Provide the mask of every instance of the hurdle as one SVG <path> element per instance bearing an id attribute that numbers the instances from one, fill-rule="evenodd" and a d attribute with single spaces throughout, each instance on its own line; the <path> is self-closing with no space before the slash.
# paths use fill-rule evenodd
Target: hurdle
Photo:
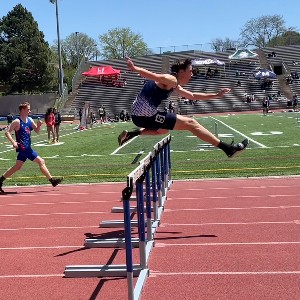
<path id="1" fill-rule="evenodd" d="M 167 198 L 167 193 L 172 183 L 171 168 L 170 145 L 171 137 L 167 136 L 155 145 L 152 150 L 127 177 L 127 186 L 122 192 L 124 221 L 117 220 L 118 226 L 112 221 L 105 222 L 105 225 L 99 227 L 121 227 L 120 224 L 124 227 L 124 238 L 110 239 L 85 239 L 85 248 L 122 247 L 126 249 L 126 264 L 118 265 L 80 265 L 66 266 L 64 276 L 69 278 L 90 277 L 127 277 L 128 299 L 133 300 L 139 299 L 144 285 L 149 274 L 148 263 L 151 251 L 154 246 L 154 236 L 163 212 L 164 204 Z M 139 262 L 134 264 L 133 261 L 133 247 L 139 247 Z M 133 238 L 131 231 L 132 227 L 137 227 L 138 231 L 138 238 Z M 132 211 L 136 212 L 137 221 L 131 220 Z M 136 207 L 131 207 L 130 203 L 134 198 L 136 202 Z M 134 286 L 134 277 L 138 277 Z"/>

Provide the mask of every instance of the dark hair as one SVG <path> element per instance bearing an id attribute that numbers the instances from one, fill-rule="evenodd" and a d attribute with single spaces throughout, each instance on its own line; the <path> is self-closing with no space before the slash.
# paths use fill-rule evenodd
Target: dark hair
<path id="1" fill-rule="evenodd" d="M 181 70 L 186 70 L 188 66 L 190 66 L 192 64 L 191 59 L 188 58 L 183 61 L 178 61 L 174 64 L 171 67 L 171 73 L 175 73 L 176 74 Z"/>

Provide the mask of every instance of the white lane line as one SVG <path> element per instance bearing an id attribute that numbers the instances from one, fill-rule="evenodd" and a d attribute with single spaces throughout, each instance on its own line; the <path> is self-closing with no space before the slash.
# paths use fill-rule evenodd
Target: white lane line
<path id="1" fill-rule="evenodd" d="M 240 246 L 251 245 L 255 246 L 262 245 L 268 246 L 269 245 L 300 245 L 300 241 L 298 242 L 251 242 L 231 243 L 184 243 L 176 244 L 172 243 L 168 244 L 164 243 L 157 243 L 156 242 L 155 247 L 176 247 L 174 246 L 181 247 L 186 247 L 195 246 L 199 247 L 206 246 Z"/>
<path id="2" fill-rule="evenodd" d="M 299 197 L 300 195 L 300 194 L 280 194 L 276 195 L 276 194 L 274 195 L 246 195 L 228 196 L 219 196 L 221 197 L 215 196 L 211 196 L 187 197 L 177 197 L 175 198 L 169 197 L 168 200 L 176 201 L 177 200 L 194 200 L 213 199 L 231 199 L 229 200 L 240 198 L 265 198 L 269 197 L 271 198 L 275 198 L 282 197 L 280 198 L 287 197 Z"/>
<path id="3" fill-rule="evenodd" d="M 85 248 L 81 245 L 75 246 L 69 246 L 64 245 L 60 246 L 49 246 L 29 247 L 2 247 L 1 246 L 0 251 L 3 250 L 36 250 L 53 249 L 58 249 L 73 248 L 78 249 L 78 248 L 82 249 Z"/>
<path id="4" fill-rule="evenodd" d="M 64 274 L 28 274 L 26 275 L 0 275 L 0 279 L 19 278 L 37 278 L 54 277 L 64 277 Z"/>
<path id="5" fill-rule="evenodd" d="M 99 228 L 99 226 L 59 226 L 57 227 L 35 227 L 29 228 L 26 227 L 22 228 L 0 228 L 0 231 L 14 231 L 31 230 L 52 230 L 69 229 L 73 230 L 76 229 L 80 229 L 95 228 Z"/>
<path id="6" fill-rule="evenodd" d="M 289 209 L 300 208 L 300 206 L 278 206 L 270 207 L 272 206 L 269 206 L 265 207 L 225 207 L 207 208 L 198 208 L 194 209 L 190 208 L 176 209 L 166 209 L 163 211 L 168 212 L 173 212 L 190 211 L 205 211 L 224 210 L 245 210 L 264 209 Z"/>
<path id="7" fill-rule="evenodd" d="M 14 214 L 1 214 L 0 217 L 15 217 L 32 216 L 43 216 L 60 215 L 73 215 L 90 214 L 104 214 L 107 212 L 100 212 L 95 211 L 91 212 L 73 212 L 75 213 L 70 212 L 66 212 L 48 213 L 41 213 L 23 214 L 18 214 L 20 215 Z"/>
<path id="8" fill-rule="evenodd" d="M 268 222 L 235 222 L 229 223 L 231 222 L 213 223 L 198 223 L 194 224 L 190 223 L 163 223 L 159 226 L 161 227 L 172 226 L 211 226 L 222 225 L 220 226 L 227 225 L 253 225 L 272 224 L 298 224 L 300 223 L 299 220 L 293 220 L 295 221 L 291 221 L 271 222 L 272 221 Z"/>
<path id="9" fill-rule="evenodd" d="M 222 124 L 231 130 L 241 135 L 242 136 L 243 136 L 256 144 L 263 148 L 268 148 L 268 147 L 258 142 L 244 134 L 230 126 L 223 122 L 211 116 L 209 117 L 216 121 Z"/>
<path id="10" fill-rule="evenodd" d="M 151 271 L 150 273 L 150 277 L 161 276 L 176 276 L 180 275 L 181 276 L 210 275 L 300 275 L 300 271 L 255 271 L 235 272 L 169 272 Z"/>
<path id="11" fill-rule="evenodd" d="M 92 200 L 90 201 L 73 201 L 55 202 L 44 202 L 26 203 L 14 203 L 0 204 L 0 207 L 13 206 L 24 206 L 41 205 L 49 205 L 66 204 L 82 204 L 84 205 L 88 203 L 106 203 L 111 202 L 109 203 L 113 202 L 108 200 L 107 201 L 103 200 Z"/>

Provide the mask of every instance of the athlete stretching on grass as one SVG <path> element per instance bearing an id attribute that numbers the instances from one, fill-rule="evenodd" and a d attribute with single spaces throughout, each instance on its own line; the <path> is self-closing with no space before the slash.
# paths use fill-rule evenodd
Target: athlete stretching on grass
<path id="1" fill-rule="evenodd" d="M 2 187 L 4 180 L 13 175 L 13 174 L 21 169 L 27 159 L 28 159 L 38 164 L 42 173 L 44 174 L 51 183 L 53 187 L 57 186 L 64 178 L 53 178 L 50 173 L 45 164 L 45 162 L 31 147 L 31 131 L 33 130 L 37 133 L 39 133 L 42 123 L 39 119 L 36 125 L 32 118 L 28 116 L 30 112 L 30 105 L 27 101 L 19 105 L 20 117 L 17 118 L 11 123 L 6 132 L 5 135 L 15 149 L 18 154 L 15 165 L 6 171 L 0 178 L 0 192 L 4 193 L 3 192 Z M 13 139 L 11 133 L 15 130 L 16 141 Z"/>
<path id="2" fill-rule="evenodd" d="M 192 64 L 190 59 L 178 62 L 171 67 L 171 74 L 157 74 L 143 68 L 135 66 L 131 59 L 127 57 L 127 63 L 128 67 L 131 71 L 136 72 L 141 76 L 148 79 L 132 105 L 132 121 L 139 129 L 129 132 L 125 130 L 118 136 L 119 145 L 123 144 L 132 138 L 138 135 L 148 135 L 167 134 L 169 130 L 185 130 L 189 131 L 195 135 L 200 139 L 224 151 L 228 157 L 232 157 L 239 151 L 243 151 L 249 143 L 248 138 L 237 144 L 228 144 L 221 141 L 215 136 L 201 125 L 194 119 L 189 117 L 166 112 L 161 112 L 157 109 L 163 100 L 167 99 L 174 90 L 181 96 L 191 100 L 208 100 L 218 97 L 222 97 L 231 90 L 227 88 L 222 89 L 217 93 L 205 93 L 191 92 L 181 87 L 190 81 L 192 74 Z"/>

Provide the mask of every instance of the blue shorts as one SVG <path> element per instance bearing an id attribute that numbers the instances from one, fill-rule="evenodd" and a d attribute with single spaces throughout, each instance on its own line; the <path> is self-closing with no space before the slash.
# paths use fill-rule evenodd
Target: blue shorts
<path id="1" fill-rule="evenodd" d="M 18 151 L 17 160 L 19 160 L 24 162 L 28 159 L 32 161 L 36 158 L 38 157 L 38 153 L 32 149 L 31 148 L 25 151 Z"/>
<path id="2" fill-rule="evenodd" d="M 142 116 L 138 116 L 132 115 L 132 120 L 134 124 L 138 127 L 149 129 L 164 129 L 173 130 L 176 122 L 177 117 L 176 114 L 172 113 L 164 112 L 157 112 L 156 114 L 150 117 Z"/>

